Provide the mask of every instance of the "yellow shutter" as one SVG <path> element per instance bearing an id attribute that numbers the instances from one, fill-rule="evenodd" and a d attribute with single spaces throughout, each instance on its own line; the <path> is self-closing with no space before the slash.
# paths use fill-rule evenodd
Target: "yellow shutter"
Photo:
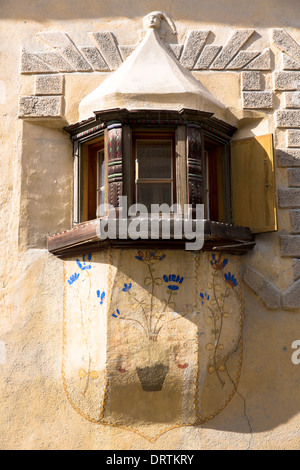
<path id="1" fill-rule="evenodd" d="M 233 141 L 231 144 L 231 177 L 232 199 L 233 224 L 249 227 L 252 233 L 259 233 L 273 231 L 277 230 L 277 220 L 275 182 L 272 134 Z"/>

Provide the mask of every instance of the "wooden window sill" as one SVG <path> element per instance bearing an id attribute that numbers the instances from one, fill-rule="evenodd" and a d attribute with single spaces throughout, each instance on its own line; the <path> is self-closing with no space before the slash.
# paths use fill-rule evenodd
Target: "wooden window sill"
<path id="1" fill-rule="evenodd" d="M 79 224 L 67 231 L 48 237 L 48 251 L 61 258 L 81 254 L 85 252 L 92 252 L 101 250 L 109 247 L 114 248 L 149 249 L 153 248 L 164 249 L 184 249 L 187 240 L 177 240 L 172 237 L 172 229 L 171 232 L 171 238 L 167 240 L 160 238 L 156 240 L 146 239 L 141 239 L 135 240 L 129 239 L 102 239 L 99 235 L 99 219 Z M 248 228 L 217 222 L 206 220 L 204 227 L 204 245 L 202 250 L 208 251 L 223 252 L 235 254 L 244 254 L 251 250 L 255 245 L 255 239 Z"/>

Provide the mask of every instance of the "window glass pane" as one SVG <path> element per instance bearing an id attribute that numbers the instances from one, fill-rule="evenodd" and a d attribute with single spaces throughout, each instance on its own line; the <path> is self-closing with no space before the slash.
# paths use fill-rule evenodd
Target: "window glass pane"
<path id="1" fill-rule="evenodd" d="M 104 166 L 104 151 L 102 150 L 97 152 L 97 202 L 96 217 L 103 217 L 104 215 L 104 207 L 103 207 L 105 202 L 104 197 L 104 179 L 105 175 Z"/>
<path id="2" fill-rule="evenodd" d="M 171 206 L 173 202 L 172 193 L 172 183 L 137 183 L 137 202 L 145 205 L 149 212 L 151 208 L 151 204 L 167 204 Z"/>
<path id="3" fill-rule="evenodd" d="M 104 151 L 102 150 L 97 153 L 97 189 L 104 187 Z"/>
<path id="4" fill-rule="evenodd" d="M 104 190 L 98 190 L 97 193 L 97 212 L 96 217 L 102 217 L 105 215 L 104 212 L 104 202 L 105 204 L 104 195 Z"/>
<path id="5" fill-rule="evenodd" d="M 172 178 L 172 145 L 171 141 L 137 141 L 137 156 L 139 171 L 139 178 Z"/>
<path id="6" fill-rule="evenodd" d="M 102 158 L 101 173 L 101 187 L 104 187 L 104 175 L 105 177 L 104 172 L 104 158 Z"/>

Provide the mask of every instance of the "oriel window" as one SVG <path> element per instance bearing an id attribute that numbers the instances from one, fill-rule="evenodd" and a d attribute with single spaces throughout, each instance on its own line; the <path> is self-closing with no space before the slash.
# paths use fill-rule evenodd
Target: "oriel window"
<path id="1" fill-rule="evenodd" d="M 73 158 L 74 174 L 73 214 L 74 230 L 48 238 L 49 251 L 60 255 L 82 249 L 83 245 L 91 247 L 100 245 L 96 219 L 107 216 L 101 208 L 107 204 L 116 208 L 117 216 L 121 196 L 127 196 L 128 208 L 136 203 L 144 204 L 150 214 L 152 204 L 167 207 L 169 215 L 171 205 L 180 205 L 182 210 L 187 203 L 194 209 L 199 204 L 204 204 L 206 249 L 229 251 L 240 254 L 248 252 L 255 244 L 253 234 L 277 231 L 276 186 L 274 172 L 273 135 L 254 136 L 237 140 L 234 135 L 236 128 L 201 111 L 190 110 L 170 111 L 115 109 L 96 112 L 96 118 L 69 126 L 66 130 L 70 133 L 74 148 Z M 139 242 L 128 239 L 109 240 L 114 247 L 139 246 Z M 170 246 L 177 246 L 172 237 L 166 243 Z"/>

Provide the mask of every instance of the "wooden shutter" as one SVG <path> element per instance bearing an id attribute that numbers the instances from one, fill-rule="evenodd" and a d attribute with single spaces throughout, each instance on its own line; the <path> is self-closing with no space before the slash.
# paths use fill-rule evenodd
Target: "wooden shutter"
<path id="1" fill-rule="evenodd" d="M 233 141 L 231 144 L 231 174 L 232 206 L 233 224 L 249 227 L 252 233 L 259 233 L 273 231 L 277 230 L 277 222 L 275 182 L 272 134 Z"/>

